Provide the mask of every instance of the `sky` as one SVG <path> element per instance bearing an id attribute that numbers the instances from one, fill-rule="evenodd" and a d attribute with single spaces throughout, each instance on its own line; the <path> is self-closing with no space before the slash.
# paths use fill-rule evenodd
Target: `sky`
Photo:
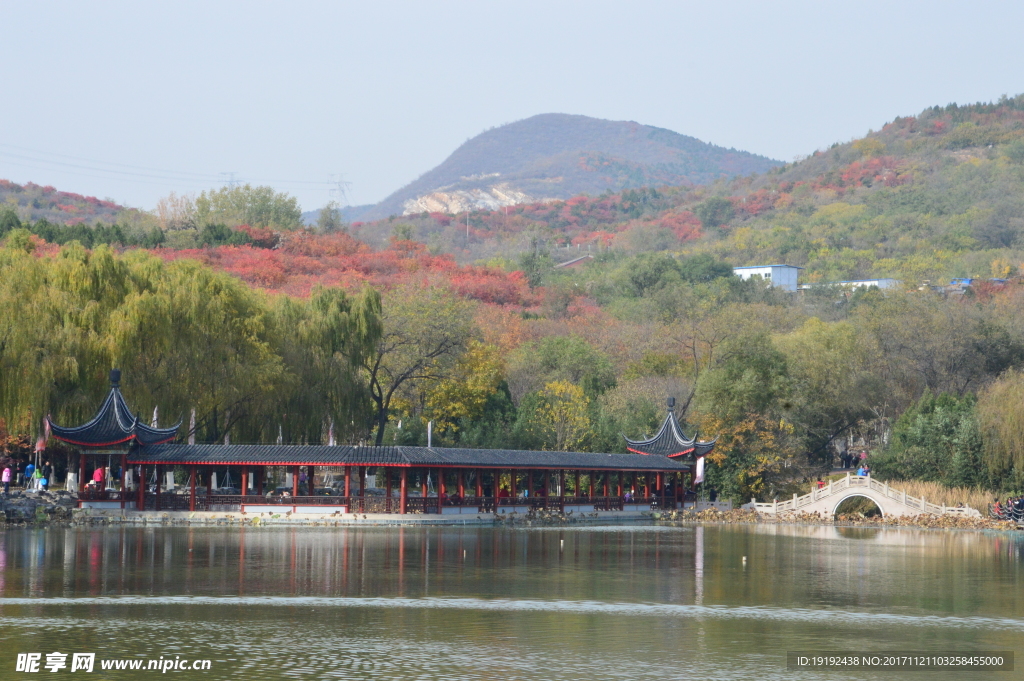
<path id="1" fill-rule="evenodd" d="M 60 2 L 5 0 L 0 8 L 0 93 L 0 178 L 47 185 L 148 210 L 170 192 L 198 192 L 234 182 L 266 184 L 297 197 L 306 211 L 336 200 L 354 205 L 377 202 L 444 160 L 461 143 L 487 129 L 541 113 L 560 112 L 655 125 L 716 144 L 790 161 L 836 142 L 859 137 L 900 115 L 913 115 L 930 106 L 991 100 L 1024 92 L 1024 2 L 738 2 L 626 1 L 404 2 L 188 2 Z"/>

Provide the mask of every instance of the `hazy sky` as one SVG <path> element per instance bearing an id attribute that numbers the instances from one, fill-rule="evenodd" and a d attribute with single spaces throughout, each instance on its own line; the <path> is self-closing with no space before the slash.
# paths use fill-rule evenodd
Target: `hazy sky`
<path id="1" fill-rule="evenodd" d="M 0 4 L 0 178 L 41 184 L 148 208 L 170 191 L 197 191 L 222 185 L 230 171 L 238 181 L 268 184 L 295 195 L 307 211 L 329 202 L 330 175 L 342 174 L 351 204 L 375 202 L 444 160 L 460 143 L 490 127 L 546 112 L 565 112 L 660 126 L 707 141 L 788 161 L 938 103 L 987 101 L 1024 91 L 1024 2 L 637 2 L 506 2 L 106 2 L 70 3 L 6 0 Z"/>

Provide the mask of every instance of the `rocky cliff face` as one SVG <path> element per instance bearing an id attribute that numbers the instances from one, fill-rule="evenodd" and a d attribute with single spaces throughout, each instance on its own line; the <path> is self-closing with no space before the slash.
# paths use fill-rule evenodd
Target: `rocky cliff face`
<path id="1" fill-rule="evenodd" d="M 552 197 L 533 196 L 517 189 L 506 181 L 489 186 L 470 189 L 432 192 L 406 201 L 403 205 L 403 211 L 405 215 L 425 212 L 458 213 L 475 210 L 496 210 L 506 206 L 549 200 L 553 200 Z"/>

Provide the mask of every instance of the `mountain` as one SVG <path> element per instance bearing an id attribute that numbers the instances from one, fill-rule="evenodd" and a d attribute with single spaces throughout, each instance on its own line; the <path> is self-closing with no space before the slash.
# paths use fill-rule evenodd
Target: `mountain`
<path id="1" fill-rule="evenodd" d="M 802 267 L 801 281 L 812 282 L 890 277 L 917 282 L 962 277 L 1003 277 L 1024 272 L 1024 95 L 988 103 L 931 107 L 913 116 L 900 116 L 862 138 L 814 152 L 805 159 L 755 175 L 743 175 L 706 184 L 629 189 L 614 193 L 516 205 L 507 209 L 471 211 L 468 215 L 418 214 L 356 226 L 353 233 L 375 246 L 385 244 L 396 229 L 464 262 L 518 261 L 524 251 L 547 249 L 556 261 L 568 261 L 590 249 L 622 254 L 655 251 L 709 255 L 732 266 L 783 263 Z"/>
<path id="2" fill-rule="evenodd" d="M 444 162 L 359 215 L 359 220 L 372 220 L 394 215 L 428 212 L 458 213 L 468 210 L 497 209 L 505 206 L 613 192 L 635 187 L 707 183 L 719 179 L 769 170 L 782 163 L 762 156 L 713 145 L 664 129 L 627 121 L 609 121 L 580 115 L 543 114 L 486 131 L 461 145 Z"/>

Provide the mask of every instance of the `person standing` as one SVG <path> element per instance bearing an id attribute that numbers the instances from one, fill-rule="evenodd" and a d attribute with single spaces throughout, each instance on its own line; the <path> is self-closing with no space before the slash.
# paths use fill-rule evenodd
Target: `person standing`
<path id="1" fill-rule="evenodd" d="M 41 469 L 42 474 L 41 483 L 42 489 L 47 492 L 52 480 L 53 468 L 48 460 L 44 462 L 44 463 Z"/>
<path id="2" fill-rule="evenodd" d="M 0 481 L 2 481 L 4 493 L 5 497 L 9 495 L 12 472 L 10 465 L 6 465 L 3 469 L 2 474 L 0 474 Z"/>
<path id="3" fill-rule="evenodd" d="M 30 460 L 25 467 L 24 474 L 23 486 L 25 490 L 33 489 L 34 481 L 35 466 Z"/>

